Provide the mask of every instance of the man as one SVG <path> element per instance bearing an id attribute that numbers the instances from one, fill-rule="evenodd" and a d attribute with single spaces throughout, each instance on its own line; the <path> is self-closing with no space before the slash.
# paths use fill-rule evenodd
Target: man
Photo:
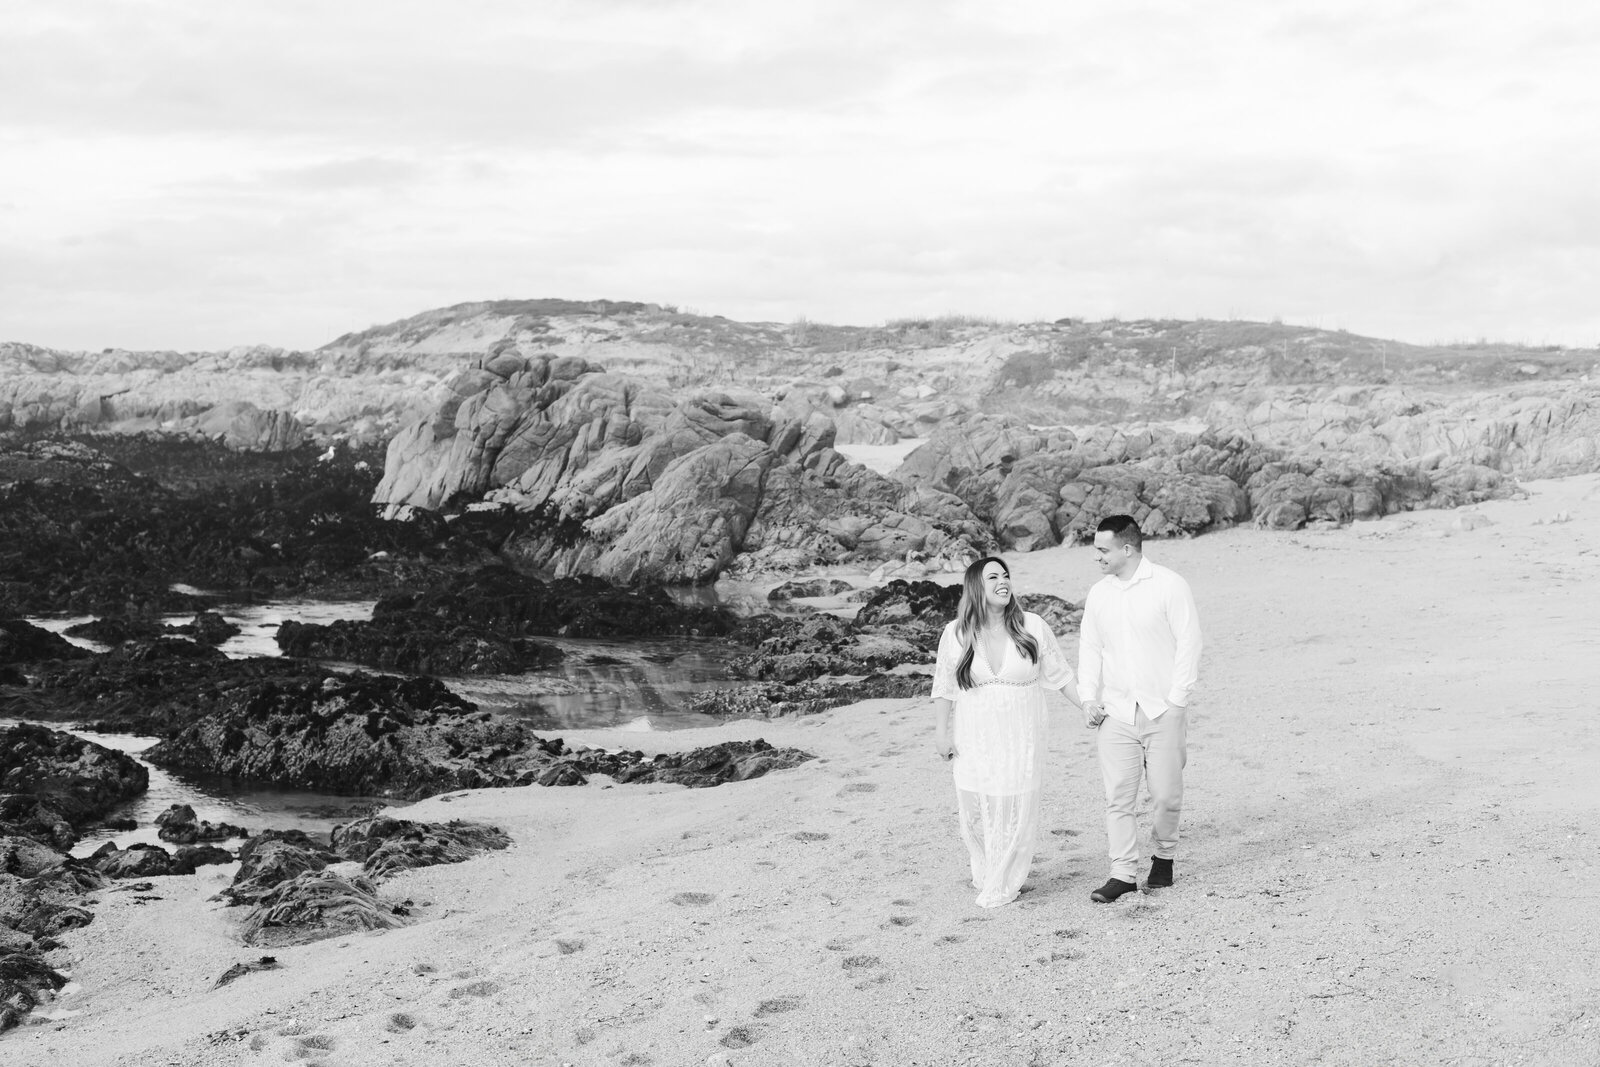
<path id="1" fill-rule="evenodd" d="M 1192 595 L 1183 577 L 1144 558 L 1139 524 L 1128 515 L 1113 515 L 1099 523 L 1093 542 L 1098 564 L 1105 575 L 1089 591 L 1080 633 L 1079 687 L 1087 726 L 1098 731 L 1098 752 L 1107 798 L 1106 820 L 1111 878 L 1090 897 L 1106 904 L 1137 888 L 1139 853 L 1136 836 L 1135 806 L 1142 774 L 1151 795 L 1153 852 L 1147 888 L 1171 886 L 1182 799 L 1182 773 L 1186 760 L 1187 703 L 1196 679 L 1202 639 Z"/>

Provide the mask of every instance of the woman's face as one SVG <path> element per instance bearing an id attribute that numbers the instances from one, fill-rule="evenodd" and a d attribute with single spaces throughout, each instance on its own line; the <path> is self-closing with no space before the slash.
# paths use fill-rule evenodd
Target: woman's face
<path id="1" fill-rule="evenodd" d="M 1003 609 L 1011 600 L 1011 585 L 1008 570 L 999 562 L 990 562 L 984 566 L 982 578 L 985 606 L 993 611 Z"/>

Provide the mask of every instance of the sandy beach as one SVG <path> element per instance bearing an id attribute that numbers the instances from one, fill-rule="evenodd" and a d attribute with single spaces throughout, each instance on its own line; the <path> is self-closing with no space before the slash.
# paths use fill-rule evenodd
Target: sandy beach
<path id="1" fill-rule="evenodd" d="M 799 769 L 711 790 L 593 785 L 452 793 L 404 809 L 409 819 L 484 819 L 509 831 L 515 846 L 460 865 L 414 871 L 383 883 L 384 897 L 413 903 L 413 926 L 273 951 L 281 966 L 213 988 L 228 967 L 263 954 L 237 942 L 239 912 L 210 901 L 234 867 L 101 892 L 95 919 L 51 958 L 74 975 L 67 992 L 34 1023 L 0 1039 L 0 1062 L 21 1067 L 271 1064 L 976 1065 L 1121 1064 L 1588 1064 L 1600 1062 L 1600 890 L 1593 824 L 1600 805 L 1600 729 L 1594 713 L 1600 642 L 1600 475 L 1528 484 L 1527 498 L 1288 535 L 1241 529 L 1147 547 L 1192 582 L 1207 640 L 1191 727 L 1184 834 L 1175 887 L 1096 906 L 1087 896 L 1106 876 L 1101 789 L 1089 734 L 1063 701 L 1052 737 L 1044 842 L 1024 897 L 1003 909 L 975 908 L 956 831 L 949 768 L 932 755 L 927 700 L 868 701 L 807 719 L 668 733 L 569 733 L 567 741 L 649 750 L 760 736 L 819 756 Z M 1081 600 L 1097 573 L 1085 547 L 1011 557 L 1018 589 Z"/>

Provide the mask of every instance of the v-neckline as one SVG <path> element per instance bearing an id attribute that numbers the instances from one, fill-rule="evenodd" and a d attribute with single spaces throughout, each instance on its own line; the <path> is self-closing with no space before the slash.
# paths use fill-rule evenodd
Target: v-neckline
<path id="1" fill-rule="evenodd" d="M 978 653 L 982 656 L 985 664 L 994 676 L 999 677 L 999 667 L 1003 666 L 1009 649 L 1012 643 L 1008 634 L 1002 631 L 1003 638 L 1002 649 L 998 665 L 989 657 L 984 637 L 981 630 L 977 638 Z"/>

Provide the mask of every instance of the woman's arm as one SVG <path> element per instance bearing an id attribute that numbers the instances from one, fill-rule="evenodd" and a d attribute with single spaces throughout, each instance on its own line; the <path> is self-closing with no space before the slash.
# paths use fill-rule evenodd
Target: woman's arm
<path id="1" fill-rule="evenodd" d="M 951 712 L 953 705 L 951 700 L 944 698 L 934 698 L 936 726 L 935 751 L 941 758 L 950 759 L 956 755 L 950 729 Z"/>

